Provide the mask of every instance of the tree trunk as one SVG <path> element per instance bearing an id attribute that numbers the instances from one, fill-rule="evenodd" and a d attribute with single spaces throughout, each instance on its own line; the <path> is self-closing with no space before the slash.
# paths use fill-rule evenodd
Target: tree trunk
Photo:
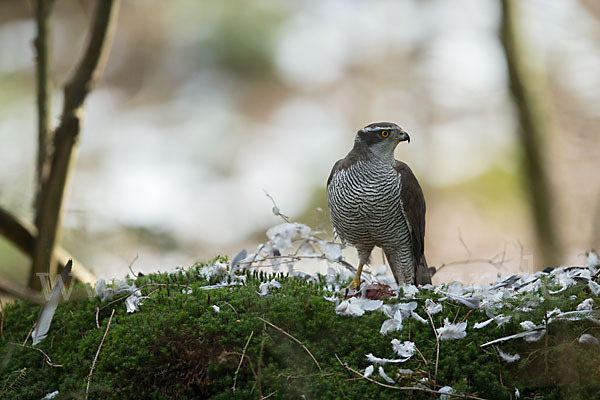
<path id="1" fill-rule="evenodd" d="M 548 129 L 548 125 L 539 83 L 540 79 L 539 72 L 533 72 L 526 60 L 532 55 L 523 51 L 523 45 L 518 24 L 518 3 L 513 0 L 502 0 L 502 15 L 500 31 L 500 35 L 506 59 L 509 77 L 510 89 L 518 117 L 519 123 L 519 136 L 524 152 L 524 165 L 526 173 L 526 190 L 529 196 L 529 201 L 535 227 L 538 249 L 544 266 L 561 265 L 562 251 L 556 228 L 556 222 L 553 216 L 554 202 L 544 162 L 544 135 Z"/>

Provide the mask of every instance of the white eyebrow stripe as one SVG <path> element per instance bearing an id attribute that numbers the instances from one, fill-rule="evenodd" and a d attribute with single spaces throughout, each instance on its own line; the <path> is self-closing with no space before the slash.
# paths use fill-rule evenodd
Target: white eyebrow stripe
<path id="1" fill-rule="evenodd" d="M 363 128 L 363 131 L 368 132 L 372 131 L 385 130 L 396 129 L 395 127 L 389 126 L 382 127 L 380 126 L 377 126 L 373 127 L 367 127 Z"/>

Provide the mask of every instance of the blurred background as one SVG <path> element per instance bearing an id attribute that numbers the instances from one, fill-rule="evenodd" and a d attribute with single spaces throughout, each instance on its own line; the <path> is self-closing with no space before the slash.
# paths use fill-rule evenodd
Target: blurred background
<path id="1" fill-rule="evenodd" d="M 427 200 L 426 254 L 430 265 L 443 266 L 433 282 L 488 283 L 501 274 L 542 269 L 546 264 L 538 249 L 515 107 L 511 97 L 505 54 L 499 36 L 501 5 L 498 0 L 280 1 L 173 1 L 123 1 L 109 59 L 99 84 L 87 99 L 77 155 L 70 176 L 63 208 L 62 245 L 101 278 L 124 277 L 131 262 L 135 271 L 169 270 L 222 255 L 233 256 L 244 247 L 251 252 L 265 239 L 265 229 L 282 221 L 272 213 L 267 191 L 290 218 L 331 234 L 324 184 L 333 164 L 350 150 L 356 130 L 374 121 L 394 121 L 411 134 L 411 143 L 399 145 L 395 157 L 408 163 L 419 179 Z M 546 128 L 540 145 L 550 183 L 551 211 L 561 249 L 553 264 L 584 264 L 586 251 L 600 244 L 600 3 L 593 0 L 524 0 L 517 3 L 525 57 L 541 83 Z M 35 54 L 32 42 L 36 34 L 33 5 L 23 0 L 2 0 L 0 8 L 0 205 L 22 218 L 32 221 L 36 149 Z M 57 0 L 53 7 L 52 126 L 56 126 L 61 109 L 63 87 L 84 47 L 95 2 Z M 30 261 L 0 236 L 0 276 L 18 283 L 26 283 Z M 349 261 L 355 260 L 354 249 L 346 249 Z"/>

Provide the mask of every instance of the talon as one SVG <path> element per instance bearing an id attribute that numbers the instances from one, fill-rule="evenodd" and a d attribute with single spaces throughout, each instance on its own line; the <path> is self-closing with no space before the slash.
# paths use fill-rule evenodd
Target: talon
<path id="1" fill-rule="evenodd" d="M 360 280 L 355 277 L 351 282 L 349 285 L 349 287 L 350 289 L 359 290 L 361 285 L 361 284 Z"/>

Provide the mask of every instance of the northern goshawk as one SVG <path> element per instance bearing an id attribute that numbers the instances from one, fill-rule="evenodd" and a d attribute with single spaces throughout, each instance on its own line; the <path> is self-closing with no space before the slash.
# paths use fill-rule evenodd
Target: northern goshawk
<path id="1" fill-rule="evenodd" d="M 415 176 L 406 164 L 394 158 L 394 150 L 401 141 L 410 141 L 409 135 L 395 123 L 381 122 L 368 125 L 357 132 L 353 147 L 346 157 L 336 162 L 332 170 L 327 183 L 328 200 L 334 232 L 342 241 L 351 245 L 357 249 L 359 258 L 358 272 L 349 287 L 357 290 L 360 286 L 360 279 L 363 266 L 368 263 L 371 252 L 375 246 L 382 248 L 387 259 L 397 284 L 423 284 L 432 283 L 424 253 L 425 213 L 426 207 L 422 190 Z"/>

